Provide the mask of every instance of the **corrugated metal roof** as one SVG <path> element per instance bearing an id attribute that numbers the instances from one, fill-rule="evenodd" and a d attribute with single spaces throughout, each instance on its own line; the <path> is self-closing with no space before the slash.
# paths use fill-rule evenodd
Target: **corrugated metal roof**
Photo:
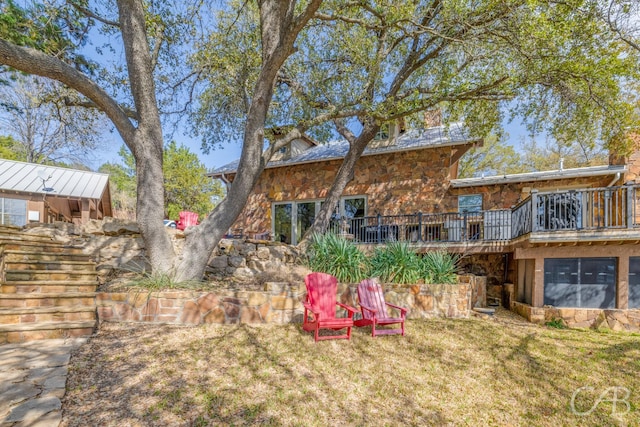
<path id="1" fill-rule="evenodd" d="M 395 144 L 382 147 L 367 147 L 362 156 L 386 153 L 407 151 L 435 147 L 463 144 L 478 140 L 470 136 L 462 123 L 453 123 L 447 127 L 443 126 L 420 130 L 413 130 L 405 133 L 396 138 Z M 313 147 L 289 159 L 269 162 L 266 168 L 271 168 L 339 159 L 343 158 L 348 153 L 349 145 L 346 140 L 338 140 Z M 228 173 L 233 173 L 238 169 L 239 159 L 210 172 L 209 176 L 217 176 Z"/>
<path id="2" fill-rule="evenodd" d="M 48 177 L 45 187 L 54 189 L 46 193 L 52 195 L 77 198 L 101 199 L 110 177 L 106 174 L 37 164 L 0 159 L 0 190 L 30 193 L 43 193 L 43 181 L 40 176 Z"/>
<path id="3" fill-rule="evenodd" d="M 511 183 L 528 182 L 569 178 L 611 175 L 618 173 L 623 173 L 627 171 L 626 166 L 610 165 L 597 166 L 545 171 L 518 174 L 500 175 L 485 177 L 458 179 L 451 180 L 451 187 L 456 188 L 460 188 L 487 185 L 493 185 Z"/>

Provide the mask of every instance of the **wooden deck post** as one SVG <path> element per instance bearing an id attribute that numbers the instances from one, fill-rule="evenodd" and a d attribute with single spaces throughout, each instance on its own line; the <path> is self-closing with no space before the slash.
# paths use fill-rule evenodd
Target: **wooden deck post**
<path id="1" fill-rule="evenodd" d="M 531 198 L 531 233 L 538 231 L 538 213 L 537 209 L 538 201 L 538 190 L 532 189 L 530 194 Z"/>
<path id="2" fill-rule="evenodd" d="M 626 225 L 628 229 L 632 229 L 634 225 L 635 195 L 636 187 L 629 185 L 625 186 L 626 194 Z"/>

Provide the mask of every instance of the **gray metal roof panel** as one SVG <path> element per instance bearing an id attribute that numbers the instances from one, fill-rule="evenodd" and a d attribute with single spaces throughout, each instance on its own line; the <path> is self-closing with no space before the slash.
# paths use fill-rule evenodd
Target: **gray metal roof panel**
<path id="1" fill-rule="evenodd" d="M 549 180 L 595 176 L 612 175 L 618 173 L 623 173 L 627 171 L 626 165 L 602 165 L 587 167 L 533 172 L 527 173 L 504 175 L 498 175 L 486 177 L 467 178 L 450 180 L 452 188 L 460 188 L 487 185 L 495 185 L 508 183 L 529 182 Z"/>
<path id="2" fill-rule="evenodd" d="M 395 152 L 400 152 L 426 148 L 432 148 L 453 145 L 458 145 L 478 140 L 469 135 L 467 130 L 462 123 L 453 123 L 447 127 L 443 126 L 420 130 L 412 130 L 397 137 L 394 144 L 381 147 L 367 147 L 363 153 L 363 156 Z M 349 143 L 345 140 L 338 140 L 324 144 L 320 144 L 286 160 L 268 162 L 267 168 L 271 168 L 339 159 L 343 158 L 348 153 Z M 239 159 L 213 170 L 208 176 L 213 176 L 236 172 L 239 164 Z"/>
<path id="3" fill-rule="evenodd" d="M 49 194 L 66 197 L 100 199 L 106 188 L 109 176 L 105 174 L 51 166 L 0 159 L 0 190 L 30 193 L 42 193 L 43 182 L 38 175 L 39 170 L 51 178 L 46 181 L 46 186 L 54 189 Z"/>

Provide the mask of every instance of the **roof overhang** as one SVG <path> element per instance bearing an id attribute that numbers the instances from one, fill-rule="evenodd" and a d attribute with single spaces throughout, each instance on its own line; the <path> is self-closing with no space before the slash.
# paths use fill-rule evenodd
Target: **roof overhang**
<path id="1" fill-rule="evenodd" d="M 622 174 L 628 171 L 627 166 L 618 166 L 606 165 L 604 166 L 598 166 L 558 170 L 536 172 L 505 175 L 499 175 L 487 177 L 457 179 L 451 180 L 451 188 L 465 188 L 470 187 L 516 183 L 544 181 L 576 178 L 602 176 Z"/>
<path id="2" fill-rule="evenodd" d="M 482 145 L 484 140 L 480 137 L 475 139 L 447 141 L 440 143 L 422 146 L 404 147 L 400 147 L 388 146 L 378 149 L 366 151 L 360 156 L 364 157 L 395 153 L 416 151 L 423 150 L 467 145 L 471 147 L 475 145 Z M 267 164 L 266 169 L 309 164 L 339 160 L 343 159 L 345 156 L 332 156 L 319 159 L 312 159 L 296 161 L 295 159 L 284 161 L 280 161 Z M 214 178 L 222 178 L 227 175 L 232 175 L 236 173 L 237 169 L 233 170 L 215 171 L 208 173 L 207 176 Z"/>

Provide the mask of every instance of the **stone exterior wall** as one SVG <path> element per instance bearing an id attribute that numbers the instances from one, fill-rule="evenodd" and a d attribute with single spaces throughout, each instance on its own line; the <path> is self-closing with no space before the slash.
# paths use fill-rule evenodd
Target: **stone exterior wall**
<path id="1" fill-rule="evenodd" d="M 576 186 L 587 187 L 599 187 L 609 185 L 612 176 L 596 177 L 585 177 L 559 180 L 501 184 L 463 188 L 450 188 L 450 179 L 458 164 L 451 164 L 451 146 L 360 157 L 356 165 L 353 179 L 345 188 L 343 196 L 367 196 L 367 215 L 387 215 L 410 214 L 417 212 L 430 213 L 458 212 L 458 195 L 483 194 L 483 210 L 510 208 L 528 196 L 531 188 L 542 189 L 564 188 Z M 242 228 L 247 235 L 272 230 L 272 203 L 277 202 L 313 200 L 325 199 L 342 160 L 321 162 L 265 169 L 251 195 L 243 212 L 236 222 L 233 228 Z"/>
<path id="2" fill-rule="evenodd" d="M 262 291 L 222 290 L 211 292 L 180 291 L 160 292 L 131 291 L 120 293 L 98 293 L 97 298 L 98 316 L 100 321 L 151 322 L 182 324 L 192 324 L 215 323 L 220 324 L 255 323 L 302 323 L 304 310 L 301 301 L 305 299 L 306 292 L 304 284 L 297 284 L 268 282 Z M 408 308 L 407 318 L 429 318 L 436 317 L 459 318 L 468 318 L 473 307 L 483 305 L 486 294 L 484 290 L 485 280 L 471 276 L 464 276 L 458 285 L 443 285 L 385 286 L 385 297 L 387 302 Z M 338 291 L 340 301 L 357 308 L 357 285 L 340 284 Z"/>
<path id="3" fill-rule="evenodd" d="M 453 208 L 452 201 L 445 198 L 449 178 L 451 147 L 435 148 L 361 157 L 356 164 L 354 178 L 345 188 L 342 196 L 368 195 L 368 215 L 378 213 L 385 215 L 412 213 L 419 211 L 430 213 L 448 211 Z M 256 233 L 271 230 L 271 204 L 275 202 L 325 199 L 342 160 L 324 162 L 265 169 L 247 203 L 245 210 L 234 226 L 245 230 L 246 234 Z"/>
<path id="4" fill-rule="evenodd" d="M 626 310 L 616 309 L 594 309 L 543 307 L 535 307 L 522 303 L 511 301 L 511 310 L 531 322 L 541 324 L 556 320 L 561 320 L 563 324 L 569 327 L 581 328 L 610 329 L 616 331 L 640 331 L 640 309 L 630 309 Z"/>

